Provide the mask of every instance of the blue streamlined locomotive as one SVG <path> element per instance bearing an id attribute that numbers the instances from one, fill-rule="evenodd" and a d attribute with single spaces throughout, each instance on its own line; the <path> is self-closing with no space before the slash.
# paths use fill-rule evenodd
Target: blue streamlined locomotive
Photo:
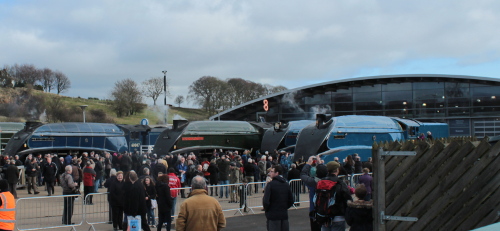
<path id="1" fill-rule="evenodd" d="M 105 123 L 61 123 L 43 124 L 39 122 L 26 122 L 24 129 L 14 134 L 7 144 L 4 153 L 11 156 L 18 154 L 23 158 L 26 154 L 35 153 L 63 153 L 87 151 L 129 152 L 140 151 L 150 151 L 160 133 L 167 128 L 159 127 L 153 128 L 146 125 L 120 125 Z"/>
<path id="2" fill-rule="evenodd" d="M 390 117 L 378 116 L 367 116 L 357 115 L 334 117 L 329 119 L 324 115 L 319 114 L 315 123 L 308 125 L 301 130 L 298 136 L 295 148 L 294 159 L 297 160 L 301 158 L 306 161 L 309 156 L 319 154 L 326 162 L 331 161 L 335 157 L 342 159 L 351 154 L 356 153 L 364 160 L 371 156 L 372 144 L 375 142 L 417 139 L 420 134 L 430 132 L 434 138 L 448 137 L 448 125 L 444 123 L 425 123 L 417 121 Z"/>

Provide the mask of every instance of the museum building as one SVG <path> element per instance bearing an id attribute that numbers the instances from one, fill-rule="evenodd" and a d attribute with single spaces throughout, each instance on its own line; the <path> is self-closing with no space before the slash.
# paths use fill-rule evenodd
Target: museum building
<path id="1" fill-rule="evenodd" d="M 335 116 L 350 115 L 378 115 L 411 119 L 426 122 L 444 122 L 449 124 L 450 136 L 475 136 L 479 138 L 500 135 L 500 79 L 473 76 L 421 74 L 417 75 L 394 75 L 374 76 L 339 80 L 306 86 L 277 93 L 247 102 L 210 117 L 211 120 L 223 120 L 264 121 L 269 122 L 315 119 L 315 115 L 319 113 Z"/>

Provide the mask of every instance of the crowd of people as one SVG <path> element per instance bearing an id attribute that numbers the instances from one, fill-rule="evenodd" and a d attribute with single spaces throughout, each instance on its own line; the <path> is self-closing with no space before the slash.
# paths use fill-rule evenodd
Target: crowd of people
<path id="1" fill-rule="evenodd" d="M 318 157 L 312 157 L 305 161 L 300 160 L 293 162 L 288 152 L 281 152 L 265 153 L 254 155 L 248 150 L 242 152 L 215 150 L 210 155 L 200 159 L 195 153 L 160 156 L 154 154 L 122 153 L 113 153 L 105 152 L 101 154 L 93 152 L 61 157 L 51 154 L 28 155 L 23 164 L 17 156 L 10 159 L 4 159 L 3 172 L 8 180 L 14 173 L 13 169 L 24 164 L 26 171 L 27 186 L 28 193 L 40 194 L 39 188 L 44 185 L 48 196 L 54 195 L 54 185 L 60 185 L 63 189 L 63 195 L 75 195 L 82 187 L 86 205 L 93 205 L 92 196 L 86 195 L 97 192 L 102 186 L 107 188 L 112 223 L 115 230 L 127 230 L 127 217 L 141 217 L 143 231 L 155 227 L 160 231 L 163 225 L 170 230 L 178 196 L 183 198 L 197 196 L 201 198 L 227 198 L 230 204 L 240 202 L 243 187 L 239 188 L 233 184 L 259 182 L 268 182 L 268 184 L 253 184 L 244 194 L 251 195 L 260 191 L 264 192 L 264 209 L 269 221 L 268 230 L 287 230 L 280 228 L 285 217 L 282 212 L 294 204 L 298 205 L 299 192 L 308 187 L 311 203 L 310 210 L 314 210 L 313 201 L 315 186 L 318 180 L 333 174 L 350 176 L 359 173 L 365 173 L 358 182 L 364 189 L 355 189 L 355 196 L 360 199 L 353 203 L 351 197 L 345 197 L 344 219 L 336 218 L 331 222 L 346 221 L 352 228 L 357 226 L 349 224 L 353 219 L 347 216 L 350 205 L 359 209 L 361 201 L 368 206 L 371 199 L 371 178 L 368 173 L 372 171 L 371 160 L 362 163 L 356 154 L 348 156 L 341 164 L 337 157 L 334 162 L 338 164 L 334 172 L 330 163 L 324 165 Z M 70 225 L 75 197 L 68 196 L 64 198 L 63 224 Z M 189 227 L 185 222 L 190 219 L 180 216 L 186 213 L 182 204 L 176 227 Z M 288 181 L 301 178 L 306 187 L 290 187 Z M 311 230 L 324 230 L 325 225 L 318 225 L 311 215 Z M 221 220 L 221 215 L 215 215 L 219 220 L 213 223 L 215 228 L 225 225 Z M 212 187 L 208 190 L 206 185 L 230 185 L 216 190 Z M 190 187 L 195 185 L 188 194 L 186 189 L 170 190 L 174 188 Z M 158 224 L 155 219 L 154 209 L 158 209 Z M 291 193 L 288 197 L 283 197 L 283 193 L 288 194 L 287 190 Z M 208 204 L 217 213 L 218 209 L 214 209 L 214 204 Z M 15 186 L 11 192 L 16 197 Z M 286 183 L 287 188 L 282 183 Z M 280 204 L 277 209 L 276 204 Z"/>

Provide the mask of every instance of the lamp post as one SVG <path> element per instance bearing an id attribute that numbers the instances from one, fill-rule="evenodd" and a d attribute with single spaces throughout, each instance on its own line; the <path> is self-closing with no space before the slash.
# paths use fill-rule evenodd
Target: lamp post
<path id="1" fill-rule="evenodd" d="M 80 105 L 81 110 L 82 108 L 83 114 L 83 123 L 86 123 L 86 115 L 85 111 L 88 106 L 89 105 Z"/>
<path id="2" fill-rule="evenodd" d="M 165 70 L 161 72 L 164 74 L 164 99 L 165 113 L 164 117 L 165 123 L 166 126 L 167 124 L 167 108 L 166 99 L 167 95 L 166 90 L 166 75 L 167 71 Z"/>

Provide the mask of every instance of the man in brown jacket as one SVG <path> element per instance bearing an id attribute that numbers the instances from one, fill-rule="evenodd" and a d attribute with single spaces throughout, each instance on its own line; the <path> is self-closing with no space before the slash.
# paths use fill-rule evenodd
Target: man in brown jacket
<path id="1" fill-rule="evenodd" d="M 192 179 L 192 188 L 193 190 L 188 197 L 182 204 L 176 222 L 176 230 L 179 231 L 202 230 L 207 231 L 217 231 L 226 227 L 226 221 L 219 202 L 215 198 L 208 196 L 206 188 L 206 182 L 204 178 L 200 176 L 197 176 Z"/>

